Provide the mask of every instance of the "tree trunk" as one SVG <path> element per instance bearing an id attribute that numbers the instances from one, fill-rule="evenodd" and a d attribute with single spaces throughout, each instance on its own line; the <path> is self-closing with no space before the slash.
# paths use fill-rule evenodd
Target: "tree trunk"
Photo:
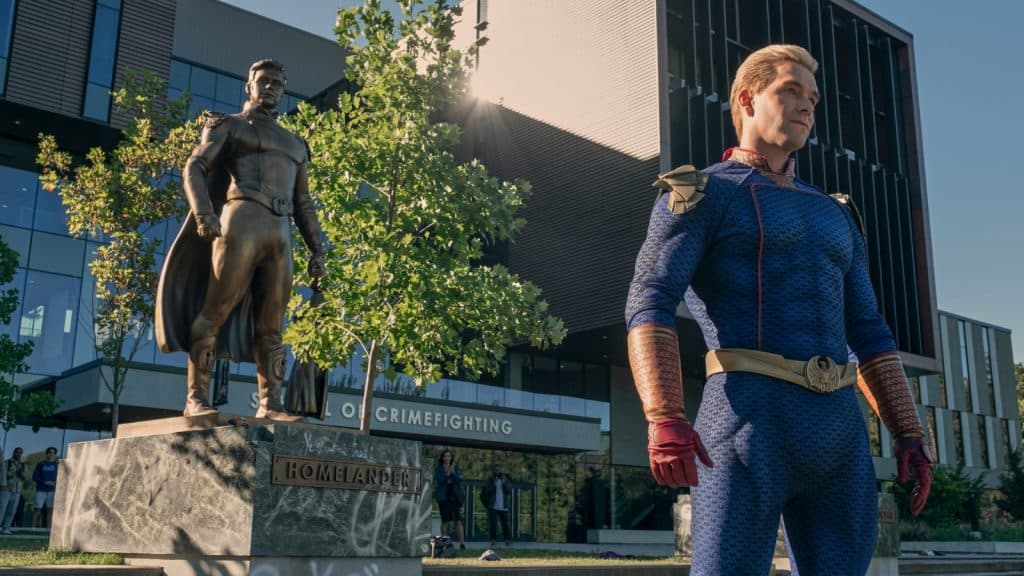
<path id="1" fill-rule="evenodd" d="M 370 426 L 372 410 L 373 389 L 373 385 L 376 375 L 376 364 L 379 351 L 377 340 L 373 340 L 368 355 L 366 378 L 364 384 L 363 397 L 362 401 L 359 432 L 367 436 L 370 432 Z"/>
<path id="2" fill-rule="evenodd" d="M 117 431 L 119 420 L 119 394 L 113 395 L 113 400 L 111 410 L 111 437 L 116 439 L 117 435 Z"/>

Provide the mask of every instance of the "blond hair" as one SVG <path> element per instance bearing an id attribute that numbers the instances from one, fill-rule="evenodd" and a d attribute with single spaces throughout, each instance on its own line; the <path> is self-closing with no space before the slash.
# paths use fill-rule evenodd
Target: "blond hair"
<path id="1" fill-rule="evenodd" d="M 730 93 L 730 110 L 738 140 L 742 139 L 742 109 L 738 102 L 739 94 L 743 89 L 747 89 L 752 96 L 761 92 L 776 78 L 777 66 L 781 61 L 791 61 L 808 69 L 812 74 L 817 71 L 818 63 L 807 50 L 800 46 L 789 44 L 774 44 L 766 46 L 751 53 L 738 68 L 735 74 Z"/>

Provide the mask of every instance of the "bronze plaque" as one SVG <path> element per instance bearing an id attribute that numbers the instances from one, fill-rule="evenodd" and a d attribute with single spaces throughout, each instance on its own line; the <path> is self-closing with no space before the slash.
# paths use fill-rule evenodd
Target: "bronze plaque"
<path id="1" fill-rule="evenodd" d="M 331 460 L 275 454 L 272 469 L 272 484 L 333 489 L 378 491 L 411 494 L 419 494 L 421 485 L 421 469 L 403 466 L 389 466 L 357 461 L 341 460 Z"/>

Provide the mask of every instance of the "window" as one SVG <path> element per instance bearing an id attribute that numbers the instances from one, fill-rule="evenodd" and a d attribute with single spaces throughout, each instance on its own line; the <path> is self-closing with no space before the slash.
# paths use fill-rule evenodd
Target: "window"
<path id="1" fill-rule="evenodd" d="M 245 91 L 245 79 L 240 77 L 219 72 L 178 60 L 171 59 L 168 89 L 168 98 L 173 99 L 180 98 L 186 91 L 191 95 L 190 112 L 194 117 L 205 110 L 221 113 L 236 113 L 241 110 L 247 98 Z M 276 112 L 285 113 L 294 110 L 305 97 L 292 93 L 285 92 Z"/>
<path id="2" fill-rule="evenodd" d="M 986 468 L 990 468 L 990 462 L 988 453 L 987 430 L 986 431 L 985 415 L 976 415 L 979 444 L 979 451 L 980 457 L 976 463 Z"/>
<path id="3" fill-rule="evenodd" d="M 29 366 L 29 373 L 57 375 L 71 367 L 73 348 L 78 319 L 77 315 L 79 295 L 80 279 L 73 277 L 28 270 L 26 286 L 22 296 L 22 311 L 19 323 L 19 333 L 21 342 L 30 341 L 34 344 L 32 353 L 26 361 Z"/>
<path id="4" fill-rule="evenodd" d="M 870 452 L 872 456 L 881 456 L 881 435 L 880 422 L 877 415 L 862 395 L 858 394 L 858 398 L 861 409 L 866 422 L 868 431 Z"/>
<path id="5" fill-rule="evenodd" d="M 4 285 L 0 285 L 0 293 L 5 293 L 9 290 L 17 290 L 18 294 L 18 307 L 12 312 L 10 322 L 4 325 L 0 325 L 0 335 L 6 335 L 16 342 L 18 341 L 18 333 L 20 328 L 21 306 L 24 298 L 26 269 L 22 268 L 16 268 L 14 275 L 10 283 Z"/>
<path id="6" fill-rule="evenodd" d="M 920 404 L 921 402 L 921 394 L 920 381 L 918 375 L 913 377 L 909 378 L 909 382 L 915 403 Z"/>
<path id="7" fill-rule="evenodd" d="M 27 228 L 32 228 L 38 186 L 38 177 L 37 173 L 0 165 L 0 223 Z"/>
<path id="8" fill-rule="evenodd" d="M 989 415 L 996 415 L 994 382 L 993 379 L 991 358 L 990 341 L 990 331 L 988 327 L 982 327 L 981 331 L 985 368 L 986 381 L 988 394 Z"/>
<path id="9" fill-rule="evenodd" d="M 39 190 L 36 202 L 33 228 L 42 231 L 65 235 L 69 234 L 67 226 L 66 210 L 58 190 L 51 191 Z"/>
<path id="10" fill-rule="evenodd" d="M 939 383 L 940 405 L 938 405 L 942 408 L 948 408 L 948 403 L 945 374 L 940 372 L 938 376 Z"/>
<path id="11" fill-rule="evenodd" d="M 109 121 L 111 97 L 110 92 L 113 85 L 121 12 L 121 0 L 97 0 L 94 16 L 87 83 L 82 116 L 104 122 Z"/>
<path id="12" fill-rule="evenodd" d="M 932 455 L 936 463 L 942 462 L 942 458 L 938 448 L 936 425 L 936 411 L 934 407 L 928 406 L 926 409 L 927 421 L 930 449 Z"/>
<path id="13" fill-rule="evenodd" d="M 952 420 L 953 432 L 956 456 L 958 464 L 964 461 L 964 445 L 961 424 L 961 416 L 959 411 L 954 410 L 952 413 Z"/>
<path id="14" fill-rule="evenodd" d="M 11 40 L 13 35 L 13 25 L 16 6 L 16 0 L 0 0 L 0 96 L 4 96 L 6 89 L 6 82 L 7 70 Z"/>
<path id="15" fill-rule="evenodd" d="M 1004 419 L 1000 419 L 1001 439 L 1002 467 L 1005 471 L 1009 469 L 1010 444 L 1009 425 L 1008 420 Z"/>
<path id="16" fill-rule="evenodd" d="M 962 377 L 963 388 L 965 395 L 965 406 L 967 411 L 973 411 L 973 404 L 971 396 L 970 371 L 966 322 L 962 320 L 958 320 L 959 340 L 961 357 Z"/>

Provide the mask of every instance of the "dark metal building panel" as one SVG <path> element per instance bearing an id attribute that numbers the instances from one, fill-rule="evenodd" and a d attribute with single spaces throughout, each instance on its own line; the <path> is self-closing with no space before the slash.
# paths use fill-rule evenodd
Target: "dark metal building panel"
<path id="1" fill-rule="evenodd" d="M 1011 339 L 1011 332 L 997 329 L 991 331 L 994 356 L 993 368 L 996 372 L 995 376 L 998 384 L 1002 410 L 997 416 L 1019 421 L 1024 415 L 1019 413 L 1015 383 L 1014 364 Z M 1019 430 L 1019 423 L 1015 428 Z"/>
<path id="2" fill-rule="evenodd" d="M 169 76 L 169 64 L 173 46 L 176 0 L 125 0 L 122 5 L 122 14 L 114 83 L 114 90 L 121 89 L 126 70 L 144 71 L 152 71 L 158 78 L 165 79 Z M 120 128 L 127 124 L 129 118 L 115 112 L 111 116 L 111 124 Z"/>
<path id="3" fill-rule="evenodd" d="M 94 0 L 20 0 L 17 5 L 11 50 L 6 98 L 11 101 L 31 106 L 38 109 L 73 116 L 80 116 L 87 73 L 94 5 Z"/>
<path id="4" fill-rule="evenodd" d="M 528 223 L 508 249 L 508 264 L 511 269 L 541 288 L 553 314 L 562 318 L 572 333 L 623 323 L 622 313 L 637 251 L 646 234 L 646 224 L 656 195 L 651 185 L 659 170 L 658 157 L 641 160 L 536 120 L 500 107 L 480 104 L 476 112 L 490 125 L 476 152 L 493 174 L 503 179 L 528 178 L 533 188 L 533 194 L 520 214 Z"/>

